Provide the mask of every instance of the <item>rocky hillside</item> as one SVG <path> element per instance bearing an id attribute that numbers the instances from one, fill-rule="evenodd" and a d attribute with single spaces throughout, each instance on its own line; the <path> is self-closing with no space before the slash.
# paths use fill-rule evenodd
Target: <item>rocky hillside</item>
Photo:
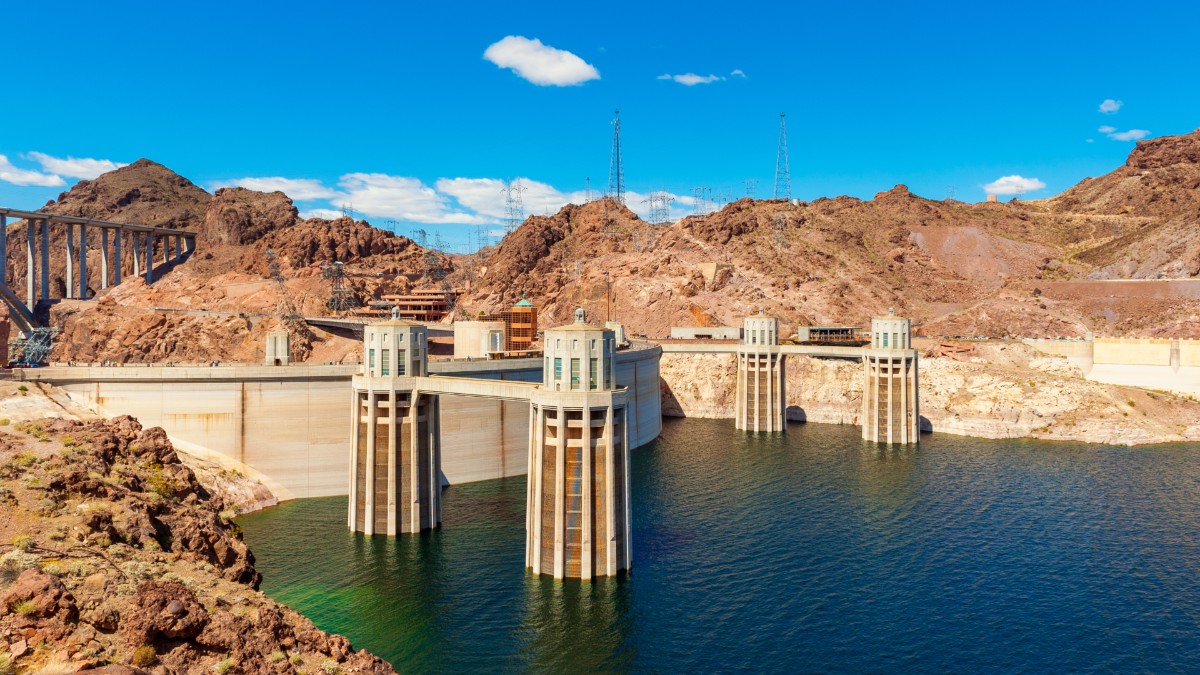
<path id="1" fill-rule="evenodd" d="M 354 651 L 346 638 L 318 631 L 308 620 L 257 592 L 260 576 L 223 499 L 208 493 L 179 459 L 161 428 L 143 429 L 134 419 L 124 417 L 106 421 L 49 419 L 0 424 L 0 672 L 74 672 L 91 668 L 128 673 L 292 673 L 305 672 L 386 673 L 395 671 L 378 657 Z"/>
<path id="2" fill-rule="evenodd" d="M 664 335 L 672 325 L 729 324 L 762 307 L 790 324 L 862 324 L 890 307 L 912 318 L 929 335 L 1047 336 L 1116 335 L 1188 335 L 1200 321 L 1200 306 L 1187 291 L 1146 285 L 1137 294 L 1113 294 L 1104 279 L 1194 278 L 1200 274 L 1200 132 L 1138 143 L 1125 165 L 1046 200 L 975 204 L 920 198 L 901 185 L 865 201 L 845 196 L 798 203 L 743 199 L 705 216 L 688 216 L 668 225 L 651 225 L 610 199 L 563 207 L 556 215 L 531 217 L 497 247 L 471 256 L 444 256 L 359 220 L 302 220 L 287 195 L 226 188 L 212 195 L 147 159 L 73 187 L 46 210 L 194 229 L 201 234 L 200 251 L 149 287 L 135 278 L 97 295 L 112 302 L 55 305 L 52 319 L 69 337 L 54 354 L 55 360 L 258 360 L 251 346 L 265 330 L 258 315 L 325 314 L 330 287 L 319 266 L 332 260 L 346 263 L 348 285 L 357 302 L 447 283 L 472 290 L 462 301 L 469 313 L 508 307 L 525 293 L 543 309 L 543 325 L 569 320 L 573 308 L 582 304 L 594 318 L 612 316 L 637 333 Z M 324 361 L 358 358 L 356 343 L 291 325 L 297 358 Z M 23 270 L 16 223 L 8 232 L 17 275 Z M 52 260 L 53 293 L 61 296 L 63 261 Z M 427 275 L 431 267 L 452 271 L 446 282 Z M 1096 285 L 1059 289 L 1068 280 L 1094 281 Z M 188 318 L 165 316 L 157 308 L 188 311 Z M 275 282 L 268 252 L 273 253 L 283 282 Z M 151 348 L 139 335 L 155 335 Z"/>
<path id="3" fill-rule="evenodd" d="M 1115 297 L 1103 284 L 1066 294 L 1049 292 L 1057 282 L 1073 279 L 1195 277 L 1200 274 L 1200 235 L 1195 234 L 1200 202 L 1200 131 L 1138 143 L 1126 165 L 1106 176 L 1086 180 L 1054 199 L 984 204 L 922 199 L 900 185 L 867 201 L 845 197 L 798 203 L 740 200 L 706 216 L 688 216 L 666 227 L 644 224 L 621 206 L 605 200 L 566 208 L 551 217 L 532 217 L 483 261 L 476 290 L 467 300 L 472 309 L 493 309 L 509 304 L 524 290 L 556 320 L 566 320 L 573 305 L 584 305 L 594 317 L 607 315 L 610 283 L 613 313 L 634 331 L 662 336 L 671 325 L 729 324 L 761 307 L 793 324 L 862 324 L 890 308 L 912 317 L 928 335 L 1050 336 L 1180 334 L 1200 319 L 1200 305 L 1186 294 L 1154 289 L 1132 297 Z"/>
<path id="4" fill-rule="evenodd" d="M 338 261 L 347 264 L 347 286 L 360 304 L 384 293 L 407 291 L 431 265 L 450 270 L 454 264 L 445 256 L 427 251 L 408 239 L 348 218 L 300 220 L 295 204 L 282 192 L 264 193 L 238 188 L 221 189 L 213 196 L 163 166 L 144 159 L 90 181 L 82 181 L 43 208 L 47 212 L 197 231 L 197 253 L 182 264 L 158 267 L 154 285 L 131 275 L 133 253 L 127 241 L 123 253 L 127 276 L 119 287 L 100 289 L 99 236 L 89 237 L 89 288 L 99 302 L 54 302 L 50 309 L 51 322 L 63 332 L 51 359 L 80 361 L 159 362 L 258 361 L 266 331 L 281 326 L 276 316 L 286 311 L 306 315 L 326 315 L 330 284 L 321 274 L 321 264 Z M 354 357 L 356 343 L 291 324 L 296 357 L 330 362 Z M 58 300 L 66 296 L 65 231 L 52 236 L 51 297 Z M 23 222 L 9 223 L 10 280 L 24 278 Z M 276 282 L 272 255 L 283 282 Z"/>

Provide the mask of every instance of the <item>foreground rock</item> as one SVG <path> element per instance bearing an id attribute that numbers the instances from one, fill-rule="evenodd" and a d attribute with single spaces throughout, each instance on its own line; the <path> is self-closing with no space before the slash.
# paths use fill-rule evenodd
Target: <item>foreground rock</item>
<path id="1" fill-rule="evenodd" d="M 223 498 L 209 494 L 180 459 L 160 428 L 144 429 L 129 416 L 108 420 L 47 420 L 11 423 L 0 419 L 0 667 L 65 672 L 107 667 L 106 672 L 197 673 L 394 672 L 386 662 L 365 652 L 355 652 L 346 638 L 319 631 L 306 618 L 270 600 L 257 590 L 261 577 Z"/>

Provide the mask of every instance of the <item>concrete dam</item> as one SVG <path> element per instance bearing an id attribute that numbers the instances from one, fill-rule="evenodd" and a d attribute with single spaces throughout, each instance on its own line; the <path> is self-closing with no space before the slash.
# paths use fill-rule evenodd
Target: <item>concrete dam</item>
<path id="1" fill-rule="evenodd" d="M 134 415 L 145 426 L 161 426 L 182 449 L 218 459 L 224 457 L 250 467 L 280 500 L 348 494 L 347 460 L 351 440 L 348 425 L 352 408 L 352 379 L 360 365 L 315 366 L 293 365 L 283 367 L 238 365 L 211 367 L 49 367 L 20 371 L 24 380 L 52 383 L 110 413 Z M 441 402 L 442 472 L 451 484 L 523 475 L 528 471 L 529 402 L 446 395 Z M 642 344 L 616 353 L 616 383 L 630 390 L 629 423 L 633 448 L 654 440 L 662 429 L 658 366 L 661 348 Z M 542 381 L 543 361 L 539 358 L 486 361 L 430 361 L 430 374 L 529 383 Z"/>

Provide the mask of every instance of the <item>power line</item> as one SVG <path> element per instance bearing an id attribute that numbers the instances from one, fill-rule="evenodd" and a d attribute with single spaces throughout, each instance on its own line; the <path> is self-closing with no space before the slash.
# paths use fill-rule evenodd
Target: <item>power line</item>
<path id="1" fill-rule="evenodd" d="M 791 199 L 790 187 L 790 175 L 788 155 L 785 113 L 781 113 L 777 150 L 777 160 L 775 178 L 774 198 Z"/>

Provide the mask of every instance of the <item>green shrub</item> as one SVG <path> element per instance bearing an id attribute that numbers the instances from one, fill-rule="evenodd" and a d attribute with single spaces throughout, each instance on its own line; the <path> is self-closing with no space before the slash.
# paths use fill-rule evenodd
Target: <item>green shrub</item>
<path id="1" fill-rule="evenodd" d="M 14 612 L 22 616 L 30 616 L 38 611 L 38 604 L 32 600 L 16 602 L 11 608 Z"/>
<path id="2" fill-rule="evenodd" d="M 223 675 L 231 671 L 235 664 L 232 658 L 227 657 L 213 666 L 213 671 L 219 675 Z"/>
<path id="3" fill-rule="evenodd" d="M 303 664 L 303 658 L 298 654 L 294 654 L 290 657 L 289 662 L 294 666 L 298 666 Z"/>
<path id="4" fill-rule="evenodd" d="M 326 659 L 321 665 L 321 670 L 328 675 L 337 675 L 340 669 L 338 663 L 331 659 Z"/>
<path id="5" fill-rule="evenodd" d="M 278 650 L 273 652 L 269 655 L 269 660 L 273 663 L 277 663 L 282 661 L 286 658 L 283 652 Z"/>
<path id="6" fill-rule="evenodd" d="M 17 390 L 22 392 L 26 392 L 28 391 L 28 387 L 27 386 L 22 384 L 18 386 Z"/>
<path id="7" fill-rule="evenodd" d="M 155 665 L 158 661 L 158 657 L 155 648 L 149 645 L 144 645 L 134 650 L 131 661 L 132 665 L 139 667 L 147 667 Z"/>
<path id="8" fill-rule="evenodd" d="M 27 551 L 32 547 L 34 542 L 32 537 L 27 534 L 20 534 L 13 537 L 11 541 L 14 548 L 21 551 Z"/>
<path id="9" fill-rule="evenodd" d="M 6 418 L 0 418 L 0 426 L 7 426 L 11 424 L 11 423 L 10 419 Z"/>
<path id="10" fill-rule="evenodd" d="M 16 675 L 16 668 L 12 663 L 9 654 L 6 652 L 0 652 L 0 675 Z"/>

